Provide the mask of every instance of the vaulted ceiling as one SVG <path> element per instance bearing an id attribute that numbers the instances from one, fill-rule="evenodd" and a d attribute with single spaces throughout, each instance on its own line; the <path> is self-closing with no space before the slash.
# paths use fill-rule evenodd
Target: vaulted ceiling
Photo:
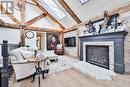
<path id="1" fill-rule="evenodd" d="M 130 3 L 130 1 L 128 0 L 103 0 L 99 1 L 95 0 L 88 0 L 90 1 L 83 5 L 80 2 L 80 0 L 53 0 L 60 9 L 64 12 L 66 16 L 62 19 L 58 19 L 52 14 L 48 11 L 45 6 L 41 5 L 38 0 L 10 0 L 15 2 L 15 5 L 14 14 L 0 14 L 0 18 L 4 23 L 4 24 L 0 22 L 0 25 L 9 26 L 13 28 L 17 28 L 26 27 L 25 29 L 39 30 L 46 31 L 58 31 L 60 32 L 65 29 L 68 29 L 75 25 L 80 24 L 83 22 L 85 22 L 91 18 L 93 18 L 104 13 L 102 12 L 107 9 L 107 10 L 112 11 L 110 10 L 116 9 L 124 5 L 126 5 Z M 1 5 L 0 6 L 0 10 L 6 8 Z M 19 6 L 18 4 L 19 2 Z"/>
<path id="2" fill-rule="evenodd" d="M 58 30 L 63 30 L 72 26 L 73 25 L 78 24 L 75 22 L 81 23 L 80 19 L 78 19 L 78 18 L 64 1 L 65 0 L 60 0 L 54 3 L 58 3 L 57 2 L 61 5 L 57 7 L 61 7 L 61 9 L 64 9 L 64 13 L 66 14 L 66 17 L 63 19 L 59 20 L 58 20 L 51 14 L 47 11 L 48 10 L 37 1 L 39 0 L 14 0 L 15 4 L 15 6 L 14 13 L 12 14 L 1 14 L 0 17 L 1 15 L 0 19 L 5 23 L 6 27 L 8 25 L 12 25 L 10 24 L 14 25 L 14 29 L 15 27 L 15 25 L 24 25 L 30 29 L 31 27 L 35 28 L 34 27 L 39 29 Z M 1 8 L 0 10 L 5 10 L 5 7 L 0 4 L 0 8 Z M 64 19 L 66 20 L 67 17 L 68 21 L 64 22 Z M 66 11 L 69 10 L 68 12 Z M 4 24 L 0 24 L 3 25 L 4 25 Z M 65 6 L 65 10 L 64 8 Z M 61 6 L 62 5 L 64 6 Z M 75 18 L 77 19 L 74 19 Z"/>

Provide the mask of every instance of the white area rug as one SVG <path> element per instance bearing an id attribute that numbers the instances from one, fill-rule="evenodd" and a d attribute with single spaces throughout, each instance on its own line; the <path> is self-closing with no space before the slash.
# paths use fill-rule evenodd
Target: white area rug
<path id="1" fill-rule="evenodd" d="M 86 62 L 75 60 L 77 59 L 70 58 L 66 56 L 59 56 L 58 58 L 58 62 L 52 63 L 50 66 L 50 70 L 49 74 L 53 74 L 57 72 L 65 70 L 71 68 L 76 68 L 77 69 L 82 73 L 86 75 L 89 75 L 94 77 L 99 80 L 112 80 L 111 77 L 112 76 L 116 76 L 116 74 L 112 71 L 99 67 Z"/>

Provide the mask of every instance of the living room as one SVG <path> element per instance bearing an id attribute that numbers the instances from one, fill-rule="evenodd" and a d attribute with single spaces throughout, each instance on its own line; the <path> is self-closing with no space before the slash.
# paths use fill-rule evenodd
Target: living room
<path id="1" fill-rule="evenodd" d="M 130 38 L 129 32 L 130 24 L 130 0 L 103 0 L 99 1 L 91 0 L 0 0 L 0 63 L 0 77 L 1 87 L 49 87 L 53 86 L 60 87 L 98 87 L 108 86 L 115 87 L 130 87 L 130 46 L 129 48 Z"/>

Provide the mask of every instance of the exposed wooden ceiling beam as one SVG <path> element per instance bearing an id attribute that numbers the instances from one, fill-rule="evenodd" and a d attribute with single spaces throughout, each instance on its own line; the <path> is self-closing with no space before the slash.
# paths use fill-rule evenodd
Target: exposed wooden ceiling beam
<path id="1" fill-rule="evenodd" d="M 63 29 L 65 29 L 65 27 L 58 21 L 50 14 L 43 8 L 44 7 L 40 5 L 37 0 L 32 0 L 32 2 L 34 2 L 38 7 L 40 9 L 45 13 L 56 23 Z"/>
<path id="2" fill-rule="evenodd" d="M 7 14 L 5 15 L 8 15 L 15 23 L 20 24 L 20 22 L 11 14 L 0 4 L 0 9 L 1 11 L 5 11 Z"/>
<path id="3" fill-rule="evenodd" d="M 78 24 L 82 22 L 81 21 L 77 16 L 71 9 L 64 0 L 58 0 L 59 2 L 63 7 L 69 14 Z"/>
<path id="4" fill-rule="evenodd" d="M 72 28 L 74 29 L 66 29 L 63 31 L 64 33 L 71 32 L 77 30 L 77 28 Z"/>
<path id="5" fill-rule="evenodd" d="M 28 27 L 24 29 L 30 30 L 43 32 L 59 32 L 60 33 L 64 31 L 62 30 L 58 29 L 60 30 L 52 29 L 45 28 L 33 27 Z"/>
<path id="6" fill-rule="evenodd" d="M 21 0 L 19 1 L 21 13 L 21 25 L 23 26 L 19 26 L 22 28 L 20 28 L 21 30 L 20 34 L 21 33 L 20 37 L 21 41 L 21 46 L 25 46 L 25 25 L 24 27 L 25 23 L 25 6 L 26 2 L 25 4 L 26 0 Z"/>
<path id="7" fill-rule="evenodd" d="M 26 2 L 25 4 L 26 0 L 20 0 L 21 4 L 20 3 L 21 15 L 21 24 L 24 25 L 25 23 L 25 6 Z"/>
<path id="8" fill-rule="evenodd" d="M 109 12 L 110 15 L 117 13 L 122 14 L 127 12 L 130 11 L 130 4 L 127 4 L 127 5 L 117 8 L 112 11 Z M 78 27 L 86 24 L 87 22 L 88 21 L 90 20 L 88 20 L 86 22 L 75 25 L 68 29 L 65 29 L 63 32 L 65 33 L 77 30 Z M 93 21 L 97 20 L 103 17 L 103 15 L 99 15 L 101 16 L 97 16 L 93 18 L 90 19 Z"/>
<path id="9" fill-rule="evenodd" d="M 59 30 L 54 29 L 46 28 L 32 27 L 26 27 L 23 29 L 28 30 L 36 31 L 45 32 L 63 32 L 63 30 L 57 29 Z M 21 30 L 21 26 L 17 24 L 4 23 L 3 21 L 0 21 L 0 27 L 4 27 L 12 29 L 17 29 Z"/>
<path id="10" fill-rule="evenodd" d="M 28 26 L 34 23 L 42 18 L 47 16 L 48 15 L 44 13 L 30 20 L 25 23 L 26 25 L 27 26 Z"/>
<path id="11" fill-rule="evenodd" d="M 38 6 L 36 5 L 31 2 L 26 1 L 25 3 L 30 4 L 28 5 Z"/>
<path id="12" fill-rule="evenodd" d="M 110 11 L 111 14 L 115 13 L 119 13 L 120 14 L 125 13 L 129 11 L 130 11 L 130 4 L 123 6 L 114 10 L 111 12 Z"/>
<path id="13" fill-rule="evenodd" d="M 14 29 L 20 29 L 20 26 L 18 24 L 14 24 L 6 23 L 0 21 L 0 27 L 4 27 Z"/>

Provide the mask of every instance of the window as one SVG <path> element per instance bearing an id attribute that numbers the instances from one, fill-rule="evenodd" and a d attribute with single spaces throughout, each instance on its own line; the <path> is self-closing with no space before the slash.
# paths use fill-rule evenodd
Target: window
<path id="1" fill-rule="evenodd" d="M 53 0 L 39 0 L 39 3 L 46 8 L 48 12 L 52 14 L 55 18 L 60 19 L 64 18 L 66 16 L 63 12 L 57 5 Z"/>
<path id="2" fill-rule="evenodd" d="M 80 1 L 82 5 L 88 2 L 90 0 L 80 0 Z"/>

